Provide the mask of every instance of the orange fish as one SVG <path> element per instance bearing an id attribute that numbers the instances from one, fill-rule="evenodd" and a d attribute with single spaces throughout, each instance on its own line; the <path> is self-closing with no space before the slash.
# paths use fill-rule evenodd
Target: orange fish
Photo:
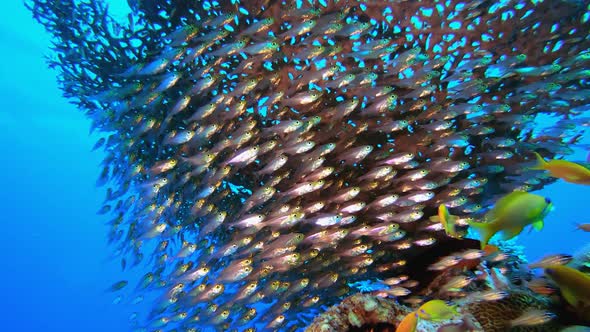
<path id="1" fill-rule="evenodd" d="M 590 223 L 577 223 L 576 225 L 576 229 L 579 230 L 585 231 L 586 232 L 590 232 Z"/>
<path id="2" fill-rule="evenodd" d="M 417 313 L 414 311 L 405 316 L 401 322 L 400 322 L 395 331 L 396 332 L 415 332 L 418 322 L 418 317 Z"/>
<path id="3" fill-rule="evenodd" d="M 571 183 L 590 185 L 590 169 L 587 168 L 580 164 L 564 160 L 553 160 L 545 161 L 542 156 L 535 152 L 534 151 L 538 164 L 531 169 L 549 171 L 550 175 L 554 177 L 559 178 Z"/>

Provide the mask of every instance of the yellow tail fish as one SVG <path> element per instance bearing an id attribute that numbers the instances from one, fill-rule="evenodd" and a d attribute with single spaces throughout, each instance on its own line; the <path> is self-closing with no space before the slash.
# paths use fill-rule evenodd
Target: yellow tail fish
<path id="1" fill-rule="evenodd" d="M 456 230 L 456 221 L 457 217 L 450 214 L 447 208 L 444 204 L 440 204 L 438 210 L 437 216 L 430 217 L 430 220 L 434 222 L 440 222 L 442 225 L 447 235 L 454 238 L 461 238 L 461 235 L 458 234 Z"/>
<path id="2" fill-rule="evenodd" d="M 504 196 L 498 200 L 492 210 L 487 213 L 483 219 L 489 221 L 485 223 L 479 223 L 469 222 L 469 225 L 475 229 L 480 234 L 481 249 L 485 248 L 490 239 L 498 232 L 502 231 L 505 240 L 511 239 L 521 233 L 524 227 L 531 225 L 537 230 L 541 230 L 544 225 L 543 219 L 553 207 L 551 201 L 545 197 L 520 191 L 515 191 Z"/>
<path id="3" fill-rule="evenodd" d="M 555 282 L 564 298 L 568 303 L 582 314 L 590 316 L 590 275 L 584 273 L 568 266 L 558 264 L 545 266 L 545 274 Z"/>
<path id="4" fill-rule="evenodd" d="M 448 305 L 445 301 L 436 299 L 435 300 L 431 300 L 423 304 L 418 308 L 417 313 L 418 317 L 427 320 L 435 322 L 450 319 L 459 315 L 457 311 L 454 306 Z"/>

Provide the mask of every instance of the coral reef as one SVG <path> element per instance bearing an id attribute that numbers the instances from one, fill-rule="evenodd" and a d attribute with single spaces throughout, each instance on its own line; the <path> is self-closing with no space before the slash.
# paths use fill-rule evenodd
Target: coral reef
<path id="1" fill-rule="evenodd" d="M 590 273 L 590 244 L 587 245 L 580 249 L 574 254 L 573 259 L 570 263 L 570 267 L 571 266 L 584 272 L 589 273 Z"/>
<path id="2" fill-rule="evenodd" d="M 449 320 L 433 322 L 425 320 L 419 320 L 416 331 L 420 332 L 435 331 L 439 332 L 446 331 L 525 332 L 543 332 L 560 331 L 570 326 L 590 326 L 590 317 L 581 316 L 561 298 L 552 294 L 539 294 L 526 287 L 535 277 L 523 256 L 519 255 L 521 249 L 518 245 L 503 243 L 500 259 L 496 252 L 472 259 L 460 259 L 439 271 L 431 271 L 440 263 L 436 262 L 428 268 L 433 276 L 425 280 L 430 280 L 429 284 L 414 287 L 411 297 L 397 297 L 378 291 L 352 295 L 315 318 L 305 331 L 394 331 L 405 316 L 412 312 L 429 299 L 443 299 L 458 309 L 460 315 Z M 532 319 L 521 325 L 512 325 L 515 320 L 525 314 L 535 310 L 556 314 L 554 318 L 546 322 L 537 322 Z M 448 290 L 449 281 L 458 280 L 457 277 L 468 277 L 469 282 L 453 290 Z M 574 267 L 584 260 L 588 248 L 582 248 L 571 263 Z M 463 256 L 461 252 L 453 252 L 442 258 Z"/>
<path id="3" fill-rule="evenodd" d="M 548 299 L 540 296 L 528 291 L 512 289 L 508 292 L 508 296 L 502 299 L 495 301 L 482 301 L 462 304 L 462 308 L 473 315 L 477 322 L 480 323 L 484 331 L 488 332 L 503 332 L 507 331 L 520 332 L 530 331 L 543 332 L 559 331 L 565 325 L 559 325 L 555 320 L 544 324 L 533 326 L 517 326 L 509 328 L 508 323 L 521 315 L 527 310 L 532 308 L 548 310 L 554 308 Z"/>
<path id="4" fill-rule="evenodd" d="M 356 328 L 363 328 L 367 329 L 376 326 L 390 325 L 412 311 L 408 308 L 397 304 L 393 301 L 379 297 L 366 294 L 355 294 L 345 299 L 339 304 L 332 307 L 322 314 L 314 319 L 313 323 L 305 331 L 312 332 L 341 331 L 350 331 Z"/>
<path id="5" fill-rule="evenodd" d="M 509 322 L 519 316 L 526 310 L 531 308 L 546 309 L 551 309 L 552 305 L 548 299 L 523 290 L 512 289 L 508 293 L 508 297 L 495 301 L 480 301 L 458 300 L 461 316 L 452 320 L 435 323 L 421 320 L 417 328 L 418 332 L 441 331 L 447 328 L 463 325 L 462 321 L 469 321 L 473 331 L 481 330 L 487 332 L 546 332 L 559 331 L 571 324 L 561 324 L 557 321 L 551 321 L 542 325 L 510 327 Z M 351 331 L 393 331 L 406 314 L 414 310 L 391 299 L 387 299 L 367 294 L 355 294 L 345 299 L 339 304 L 332 307 L 320 315 L 306 328 L 306 332 Z"/>

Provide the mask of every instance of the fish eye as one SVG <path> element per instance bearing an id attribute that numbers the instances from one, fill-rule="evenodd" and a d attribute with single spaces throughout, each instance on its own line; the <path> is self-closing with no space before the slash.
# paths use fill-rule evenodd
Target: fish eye
<path id="1" fill-rule="evenodd" d="M 546 197 L 545 200 L 546 203 L 549 204 L 551 203 L 551 199 Z"/>
<path id="2" fill-rule="evenodd" d="M 554 270 L 550 268 L 546 269 L 545 268 L 545 273 L 549 275 L 553 275 L 554 274 Z"/>

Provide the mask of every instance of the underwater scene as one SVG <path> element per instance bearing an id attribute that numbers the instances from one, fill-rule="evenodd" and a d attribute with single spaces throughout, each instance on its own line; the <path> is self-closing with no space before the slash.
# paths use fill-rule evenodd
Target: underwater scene
<path id="1" fill-rule="evenodd" d="M 441 331 L 545 331 L 568 332 L 590 331 L 590 122 L 590 1 L 564 0 L 445 1 L 245 0 L 194 1 L 180 0 L 21 0 L 6 2 L 1 15 L 0 110 L 2 238 L 0 250 L 2 257 L 0 326 L 7 331 L 94 331 L 169 332 L 214 331 Z"/>

